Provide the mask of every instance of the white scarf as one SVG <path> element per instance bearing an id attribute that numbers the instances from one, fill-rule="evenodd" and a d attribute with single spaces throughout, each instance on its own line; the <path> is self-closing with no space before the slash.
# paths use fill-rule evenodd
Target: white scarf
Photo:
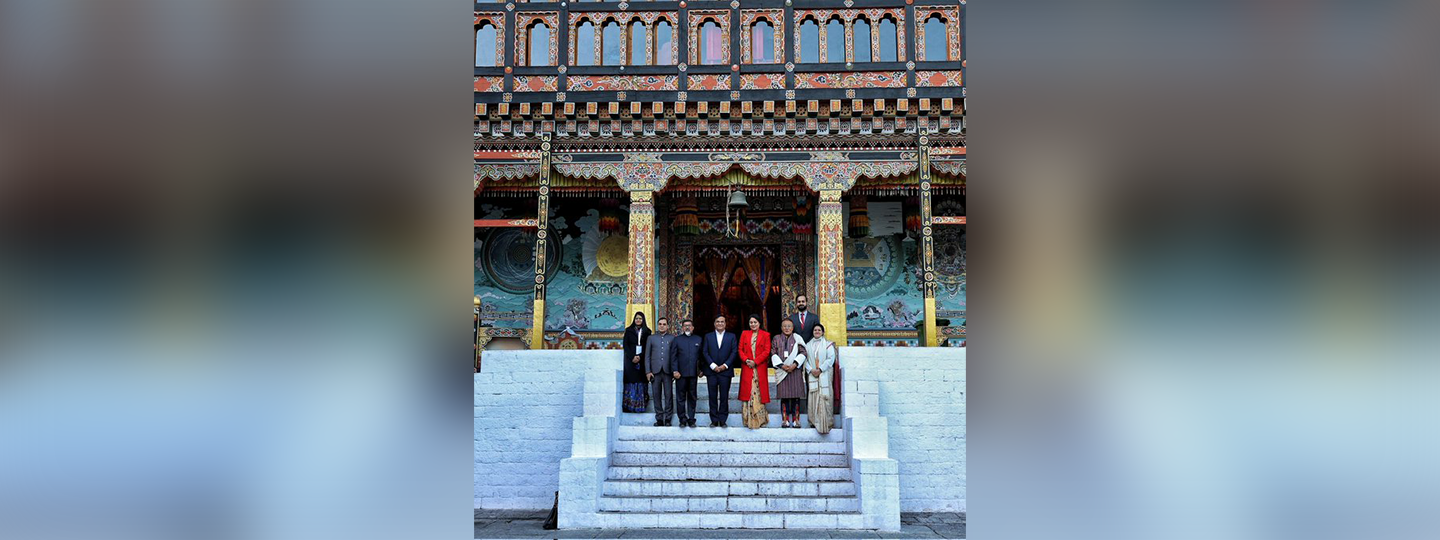
<path id="1" fill-rule="evenodd" d="M 819 367 L 818 362 L 827 355 L 833 355 L 836 353 L 830 348 L 834 343 L 822 337 L 815 338 L 805 344 L 807 352 L 806 359 L 803 368 L 808 376 L 810 371 Z M 833 359 L 829 368 L 822 369 L 822 372 L 834 368 Z"/>
<path id="2" fill-rule="evenodd" d="M 796 356 L 799 350 L 804 344 L 804 340 L 801 339 L 798 334 L 792 334 L 794 341 L 786 358 L 791 362 L 795 362 L 798 367 L 804 364 L 796 360 Z M 776 383 L 778 384 L 786 378 L 789 374 L 784 370 L 779 368 L 785 363 L 778 354 L 772 354 L 771 361 L 772 367 L 776 368 Z"/>

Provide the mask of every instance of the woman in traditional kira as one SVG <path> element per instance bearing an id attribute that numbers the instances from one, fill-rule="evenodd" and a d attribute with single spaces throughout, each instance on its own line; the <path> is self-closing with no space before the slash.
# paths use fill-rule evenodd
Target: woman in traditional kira
<path id="1" fill-rule="evenodd" d="M 761 329 L 761 320 L 759 315 L 751 315 L 748 320 L 749 329 L 742 333 L 739 343 L 739 356 L 742 362 L 741 373 L 741 381 L 738 398 L 742 403 L 742 420 L 747 428 L 755 429 L 765 426 L 768 422 L 768 412 L 764 405 L 770 402 L 768 374 L 770 364 L 771 346 L 772 339 L 769 333 Z"/>

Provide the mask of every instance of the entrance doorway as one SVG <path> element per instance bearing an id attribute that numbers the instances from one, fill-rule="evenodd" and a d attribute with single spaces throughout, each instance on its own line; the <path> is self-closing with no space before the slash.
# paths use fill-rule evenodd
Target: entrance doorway
<path id="1" fill-rule="evenodd" d="M 716 316 L 726 315 L 727 330 L 738 333 L 748 328 L 748 317 L 753 314 L 761 317 L 762 329 L 772 333 L 778 332 L 781 319 L 781 287 L 782 283 L 777 246 L 767 245 L 708 245 L 693 247 L 694 282 L 693 293 L 694 318 L 697 332 L 713 331 L 713 321 Z"/>

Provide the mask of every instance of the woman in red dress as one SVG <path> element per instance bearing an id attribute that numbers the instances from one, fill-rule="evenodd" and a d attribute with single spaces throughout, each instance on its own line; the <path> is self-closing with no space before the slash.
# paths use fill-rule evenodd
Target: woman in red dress
<path id="1" fill-rule="evenodd" d="M 764 405 L 770 402 L 768 374 L 771 351 L 771 335 L 760 329 L 761 323 L 759 315 L 751 315 L 748 320 L 749 329 L 742 333 L 739 343 L 739 356 L 742 362 L 741 371 L 741 383 L 737 399 L 742 402 L 742 419 L 747 428 L 756 429 L 766 425 L 768 421 L 768 412 Z"/>

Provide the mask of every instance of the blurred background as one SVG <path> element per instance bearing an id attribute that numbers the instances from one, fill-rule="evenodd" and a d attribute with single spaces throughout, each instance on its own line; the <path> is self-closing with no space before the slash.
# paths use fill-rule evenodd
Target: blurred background
<path id="1" fill-rule="evenodd" d="M 968 7 L 968 84 L 969 342 L 968 525 L 971 538 L 1435 538 L 1440 490 L 1440 373 L 1435 335 L 1440 327 L 1440 35 L 1435 2 L 1330 3 L 1270 0 L 1244 3 L 1109 2 L 1091 3 L 978 2 Z M 470 535 L 472 477 L 469 257 L 471 89 L 466 67 L 473 38 L 461 6 L 441 2 L 8 0 L 0 3 L 0 538 L 437 538 Z"/>

